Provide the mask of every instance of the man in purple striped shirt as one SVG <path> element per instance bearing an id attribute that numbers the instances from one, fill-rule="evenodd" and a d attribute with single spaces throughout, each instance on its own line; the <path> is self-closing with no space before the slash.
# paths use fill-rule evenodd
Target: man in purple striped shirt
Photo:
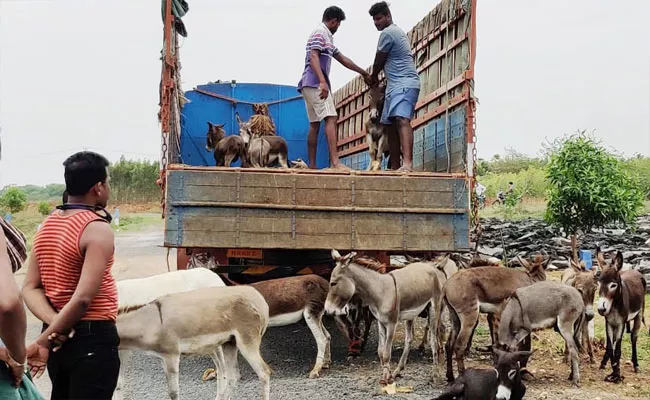
<path id="1" fill-rule="evenodd" d="M 322 121 L 325 120 L 325 132 L 329 150 L 331 168 L 346 169 L 348 168 L 340 162 L 337 152 L 337 141 L 336 128 L 337 114 L 331 90 L 329 75 L 331 64 L 331 58 L 335 59 L 345 67 L 362 75 L 366 82 L 370 83 L 370 75 L 339 51 L 333 43 L 333 35 L 338 29 L 341 23 L 345 18 L 345 13 L 339 7 L 331 6 L 324 11 L 322 22 L 310 35 L 307 42 L 304 72 L 298 86 L 298 91 L 302 93 L 305 103 L 310 125 L 308 137 L 308 146 L 309 168 L 316 168 L 316 153 L 318 132 Z"/>

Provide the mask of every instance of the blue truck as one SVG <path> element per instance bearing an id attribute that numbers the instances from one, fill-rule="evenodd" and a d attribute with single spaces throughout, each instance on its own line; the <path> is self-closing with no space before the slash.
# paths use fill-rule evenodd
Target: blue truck
<path id="1" fill-rule="evenodd" d="M 160 117 L 162 136 L 161 178 L 163 215 L 165 219 L 164 246 L 177 249 L 177 268 L 185 268 L 191 254 L 207 253 L 214 258 L 217 272 L 237 283 L 300 274 L 316 273 L 326 276 L 332 265 L 330 250 L 363 252 L 387 262 L 391 254 L 419 254 L 437 252 L 463 252 L 469 250 L 472 218 L 475 151 L 474 116 L 474 63 L 476 52 L 476 0 L 442 1 L 408 32 L 422 85 L 414 121 L 414 173 L 404 174 L 384 169 L 377 172 L 366 171 L 369 162 L 364 124 L 368 114 L 367 86 L 357 77 L 335 92 L 338 115 L 338 153 L 353 172 L 330 171 L 324 136 L 321 131 L 316 170 L 271 168 L 216 167 L 213 155 L 205 149 L 208 122 L 224 125 L 227 134 L 239 134 L 236 113 L 245 121 L 251 116 L 253 104 L 267 104 L 278 133 L 288 141 L 290 160 L 307 160 L 306 130 L 308 122 L 303 101 L 296 87 L 266 83 L 212 82 L 185 92 L 180 88 L 178 39 L 180 19 L 172 0 L 163 0 L 164 28 L 163 64 L 160 91 Z"/>

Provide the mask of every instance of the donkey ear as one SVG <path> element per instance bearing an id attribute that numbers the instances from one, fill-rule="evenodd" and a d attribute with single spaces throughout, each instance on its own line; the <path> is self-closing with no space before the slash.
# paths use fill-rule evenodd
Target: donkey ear
<path id="1" fill-rule="evenodd" d="M 207 123 L 210 130 L 214 129 L 213 128 L 213 125 L 209 120 Z"/>
<path id="2" fill-rule="evenodd" d="M 242 124 L 242 121 L 237 111 L 235 114 L 237 123 L 240 125 Z"/>
<path id="3" fill-rule="evenodd" d="M 333 249 L 331 251 L 331 255 L 334 260 L 338 261 L 342 258 L 340 254 L 337 250 Z"/>
<path id="4" fill-rule="evenodd" d="M 523 258 L 519 256 L 516 257 L 517 260 L 520 264 L 523 267 L 527 270 L 531 270 L 531 266 L 529 262 Z"/>
<path id="5" fill-rule="evenodd" d="M 349 264 L 357 255 L 357 253 L 355 252 L 350 252 L 350 253 L 343 257 L 346 262 L 346 264 Z"/>
<path id="6" fill-rule="evenodd" d="M 614 261 L 614 265 L 619 272 L 622 269 L 624 261 L 622 252 L 618 250 Z"/>

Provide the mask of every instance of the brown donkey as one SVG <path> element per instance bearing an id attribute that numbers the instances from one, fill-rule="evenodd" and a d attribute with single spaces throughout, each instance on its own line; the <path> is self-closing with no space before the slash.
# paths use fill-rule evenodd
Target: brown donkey
<path id="1" fill-rule="evenodd" d="M 369 88 L 368 96 L 369 102 L 369 117 L 365 122 L 366 138 L 369 148 L 369 152 L 370 162 L 367 169 L 371 171 L 376 171 L 381 169 L 382 156 L 387 155 L 389 150 L 388 141 L 388 135 L 384 127 L 380 122 L 383 110 L 385 99 L 385 92 L 386 86 L 378 84 Z"/>
<path id="2" fill-rule="evenodd" d="M 532 264 L 525 260 L 518 257 L 520 263 L 526 270 L 525 272 L 503 267 L 479 267 L 462 270 L 452 276 L 444 285 L 435 315 L 434 332 L 439 332 L 441 314 L 443 302 L 449 310 L 450 320 L 452 325 L 451 332 L 446 344 L 446 352 L 447 380 L 451 383 L 454 379 L 451 354 L 455 354 L 459 375 L 464 371 L 464 356 L 472 340 L 473 334 L 479 320 L 479 313 L 487 313 L 490 332 L 492 339 L 492 345 L 496 344 L 493 326 L 494 316 L 503 302 L 509 298 L 515 290 L 546 279 L 546 268 L 550 259 L 543 261 L 541 254 L 537 256 Z M 530 346 L 530 338 L 527 338 L 527 346 Z"/>
<path id="3" fill-rule="evenodd" d="M 590 363 L 594 363 L 592 340 L 594 336 L 593 328 L 594 320 L 593 322 L 594 314 L 593 306 L 596 292 L 598 288 L 598 280 L 594 270 L 585 270 L 584 263 L 578 263 L 574 260 L 569 259 L 570 267 L 563 273 L 561 282 L 577 289 L 582 297 L 585 308 L 585 319 L 588 324 L 583 331 L 581 340 L 583 348 L 586 346 L 589 355 Z M 569 353 L 565 345 L 564 361 L 567 362 Z"/>
<path id="4" fill-rule="evenodd" d="M 304 319 L 315 339 L 317 346 L 317 355 L 315 364 L 309 375 L 310 379 L 318 377 L 322 369 L 328 369 L 331 363 L 330 343 L 331 337 L 321 321 L 324 313 L 324 305 L 328 294 L 329 282 L 325 279 L 317 275 L 305 275 L 262 281 L 251 285 L 262 294 L 269 306 L 269 327 L 284 326 L 299 322 Z"/>
<path id="5" fill-rule="evenodd" d="M 206 150 L 214 152 L 213 154 L 217 166 L 223 166 L 230 167 L 231 163 L 241 159 L 242 167 L 246 167 L 248 163 L 247 158 L 246 144 L 240 136 L 236 135 L 226 136 L 224 124 L 215 125 L 208 121 L 208 128 L 206 144 Z"/>
<path id="6" fill-rule="evenodd" d="M 623 254 L 618 250 L 613 263 L 606 264 L 602 252 L 597 247 L 597 259 L 601 272 L 599 279 L 599 288 L 598 313 L 606 319 L 606 351 L 599 368 L 605 369 L 610 359 L 613 372 L 604 379 L 608 382 L 620 383 L 623 379 L 620 372 L 621 345 L 625 327 L 629 326 L 629 322 L 633 320 L 633 326 L 630 332 L 632 349 L 632 362 L 635 372 L 638 372 L 638 365 L 636 344 L 641 324 L 644 320 L 644 309 L 646 281 L 644 276 L 637 270 L 621 271 L 623 264 Z"/>

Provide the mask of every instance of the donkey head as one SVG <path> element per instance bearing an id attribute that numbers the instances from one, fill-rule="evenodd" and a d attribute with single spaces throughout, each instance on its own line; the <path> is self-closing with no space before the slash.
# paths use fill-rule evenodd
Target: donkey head
<path id="1" fill-rule="evenodd" d="M 575 260 L 570 260 L 570 265 L 576 273 L 574 280 L 573 278 L 572 286 L 580 292 L 585 306 L 585 314 L 587 321 L 591 321 L 594 316 L 593 305 L 596 291 L 598 286 L 597 283 L 597 279 L 594 271 L 586 271 L 584 262 L 577 263 Z"/>
<path id="2" fill-rule="evenodd" d="M 501 350 L 497 348 L 493 348 L 494 367 L 497 372 L 498 385 L 496 397 L 497 400 L 509 400 L 514 391 L 521 391 L 523 385 L 520 373 L 521 364 L 529 358 L 532 352 L 528 351 L 522 351 L 510 352 Z M 525 392 L 525 385 L 523 389 Z"/>
<path id="3" fill-rule="evenodd" d="M 356 292 L 356 286 L 354 280 L 347 275 L 349 265 L 352 263 L 356 255 L 354 251 L 342 257 L 337 250 L 332 250 L 332 258 L 336 261 L 336 265 L 331 274 L 329 290 L 325 305 L 325 309 L 328 314 L 336 314 L 340 315 L 346 313 L 347 305 Z"/>
<path id="4" fill-rule="evenodd" d="M 546 280 L 546 269 L 550 261 L 550 256 L 545 260 L 541 257 L 543 256 L 539 254 L 535 256 L 535 257 L 532 263 L 527 260 L 523 258 L 518 256 L 517 259 L 521 265 L 525 268 L 528 274 L 534 282 Z"/>
<path id="5" fill-rule="evenodd" d="M 208 121 L 208 131 L 206 135 L 207 137 L 206 150 L 211 152 L 215 150 L 219 141 L 225 137 L 225 133 L 224 124 L 215 125 Z"/>
<path id="6" fill-rule="evenodd" d="M 385 85 L 381 84 L 377 84 L 370 87 L 368 94 L 369 100 L 369 114 L 370 120 L 374 123 L 380 122 L 379 121 L 380 116 L 383 109 L 385 98 Z"/>
<path id="7" fill-rule="evenodd" d="M 251 137 L 250 122 L 246 122 L 242 121 L 238 113 L 236 113 L 236 119 L 238 124 L 240 128 L 240 132 L 239 133 L 242 138 L 243 139 L 245 144 L 248 145 L 250 141 Z"/>
<path id="8" fill-rule="evenodd" d="M 606 316 L 610 313 L 614 299 L 621 294 L 621 281 L 620 272 L 623 266 L 623 257 L 622 252 L 618 251 L 613 261 L 608 264 L 605 261 L 600 248 L 597 248 L 597 261 L 601 271 L 600 275 L 598 279 L 599 285 L 599 290 L 598 311 L 601 316 Z"/>

